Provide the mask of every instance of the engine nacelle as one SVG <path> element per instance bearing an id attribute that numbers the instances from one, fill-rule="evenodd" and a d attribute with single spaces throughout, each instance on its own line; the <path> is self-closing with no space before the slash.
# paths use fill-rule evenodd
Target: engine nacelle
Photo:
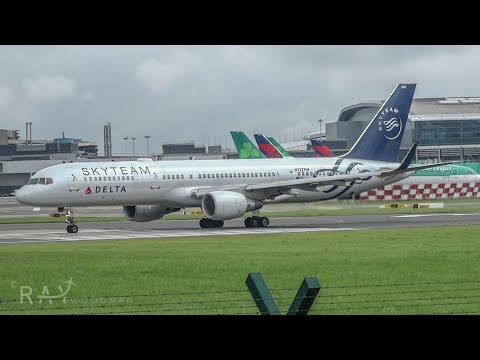
<path id="1" fill-rule="evenodd" d="M 158 205 L 136 205 L 132 206 L 123 206 L 123 212 L 126 217 L 129 221 L 142 222 L 147 222 L 152 221 L 158 219 L 162 217 L 166 214 L 180 210 L 180 208 L 174 208 L 166 207 Z"/>
<path id="2" fill-rule="evenodd" d="M 248 211 L 259 209 L 263 207 L 263 203 L 260 201 L 248 198 L 244 194 L 231 191 L 213 191 L 213 192 L 205 194 L 202 199 L 202 209 L 206 217 L 213 220 L 226 220 L 240 217 Z"/>

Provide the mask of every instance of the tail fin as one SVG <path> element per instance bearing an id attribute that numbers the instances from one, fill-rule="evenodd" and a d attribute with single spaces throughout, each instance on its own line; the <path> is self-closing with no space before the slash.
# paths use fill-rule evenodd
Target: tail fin
<path id="1" fill-rule="evenodd" d="M 399 84 L 377 113 L 349 152 L 341 156 L 358 159 L 385 161 L 388 162 L 396 162 L 398 156 L 400 145 L 406 125 L 410 108 L 412 102 L 416 84 Z"/>
<path id="2" fill-rule="evenodd" d="M 236 147 L 240 159 L 250 159 L 265 158 L 262 154 L 253 143 L 243 132 L 239 131 L 230 131 L 231 135 Z"/>
<path id="3" fill-rule="evenodd" d="M 254 134 L 255 139 L 261 152 L 263 153 L 266 158 L 283 158 L 283 156 L 263 135 L 259 134 Z"/>
<path id="4" fill-rule="evenodd" d="M 310 139 L 313 148 L 317 157 L 333 157 L 334 155 L 333 153 L 323 141 L 317 138 L 315 139 Z"/>
<path id="5" fill-rule="evenodd" d="M 289 158 L 293 157 L 277 142 L 273 137 L 267 137 L 267 138 L 277 149 L 283 156 L 284 158 L 291 157 Z"/>

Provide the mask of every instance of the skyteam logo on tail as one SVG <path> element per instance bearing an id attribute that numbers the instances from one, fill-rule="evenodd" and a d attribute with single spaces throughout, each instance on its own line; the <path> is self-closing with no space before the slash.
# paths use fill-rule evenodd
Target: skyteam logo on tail
<path id="1" fill-rule="evenodd" d="M 402 127 L 402 122 L 399 116 L 397 115 L 399 111 L 398 108 L 394 108 L 390 107 L 391 108 L 385 108 L 381 113 L 380 118 L 379 116 L 380 121 L 378 123 L 379 128 L 377 129 L 380 131 L 384 131 L 384 137 L 390 140 L 394 140 L 398 138 L 401 133 Z M 392 116 L 389 120 L 383 120 L 384 117 L 389 117 Z"/>

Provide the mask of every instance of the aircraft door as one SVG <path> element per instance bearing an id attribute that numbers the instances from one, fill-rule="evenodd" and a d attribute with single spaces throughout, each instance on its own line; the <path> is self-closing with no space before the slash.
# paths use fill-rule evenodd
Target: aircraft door
<path id="1" fill-rule="evenodd" d="M 69 191 L 77 191 L 79 190 L 78 181 L 77 177 L 73 174 L 72 174 L 70 178 L 69 189 Z"/>
<path id="2" fill-rule="evenodd" d="M 159 176 L 157 172 L 155 172 L 152 180 L 150 184 L 150 188 L 153 190 L 155 190 L 160 189 Z"/>
<path id="3" fill-rule="evenodd" d="M 452 166 L 452 178 L 454 179 L 458 179 L 458 170 L 457 168 L 453 168 Z"/>

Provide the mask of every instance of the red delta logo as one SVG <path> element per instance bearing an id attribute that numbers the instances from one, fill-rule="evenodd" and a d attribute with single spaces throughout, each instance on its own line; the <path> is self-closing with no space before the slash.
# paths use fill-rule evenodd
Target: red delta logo
<path id="1" fill-rule="evenodd" d="M 91 187 L 87 187 L 86 192 L 85 190 L 85 194 L 92 194 L 92 192 L 90 188 Z"/>

